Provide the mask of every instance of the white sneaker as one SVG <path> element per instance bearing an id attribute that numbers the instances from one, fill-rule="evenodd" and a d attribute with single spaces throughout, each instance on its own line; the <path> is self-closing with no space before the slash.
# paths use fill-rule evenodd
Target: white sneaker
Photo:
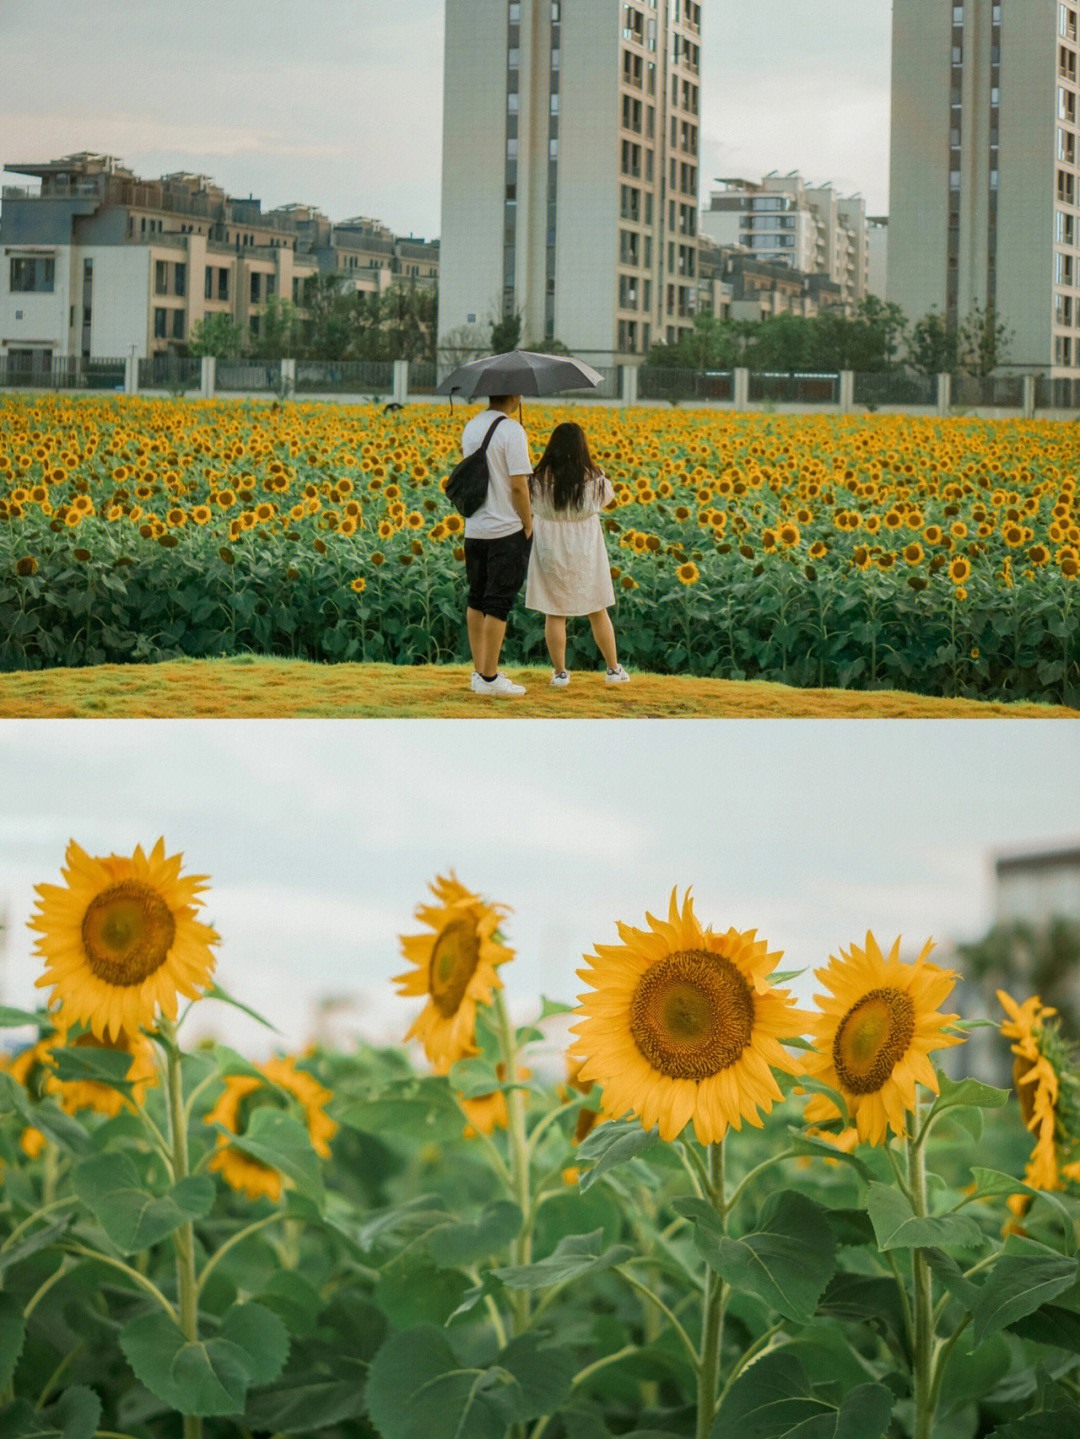
<path id="1" fill-rule="evenodd" d="M 522 695 L 526 692 L 524 686 L 513 683 L 504 673 L 498 672 L 494 681 L 485 681 L 480 674 L 474 673 L 472 677 L 471 686 L 473 693 L 497 696 L 515 696 Z"/>
<path id="2" fill-rule="evenodd" d="M 620 663 L 614 671 L 609 669 L 606 673 L 605 678 L 606 683 L 611 684 L 625 683 L 629 681 L 630 677 Z"/>
<path id="3" fill-rule="evenodd" d="M 570 675 L 568 671 L 564 670 L 553 673 L 549 684 L 554 687 L 566 687 L 570 682 Z"/>

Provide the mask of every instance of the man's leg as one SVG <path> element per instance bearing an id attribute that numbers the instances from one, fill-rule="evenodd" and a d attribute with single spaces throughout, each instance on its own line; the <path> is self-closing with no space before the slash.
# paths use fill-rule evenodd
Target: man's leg
<path id="1" fill-rule="evenodd" d="M 499 657 L 506 629 L 506 621 L 490 614 L 484 614 L 481 618 L 477 648 L 475 653 L 477 673 L 490 678 L 497 673 Z"/>
<path id="2" fill-rule="evenodd" d="M 548 615 L 545 621 L 545 638 L 554 671 L 559 674 L 565 671 L 566 633 L 566 618 L 562 616 Z"/>
<path id="3" fill-rule="evenodd" d="M 482 672 L 481 663 L 482 628 L 484 617 L 483 612 L 470 606 L 466 612 L 469 643 L 474 672 Z"/>

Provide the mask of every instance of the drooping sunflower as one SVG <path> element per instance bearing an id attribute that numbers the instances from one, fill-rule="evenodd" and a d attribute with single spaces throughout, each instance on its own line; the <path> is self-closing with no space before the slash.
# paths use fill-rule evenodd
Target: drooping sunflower
<path id="1" fill-rule="evenodd" d="M 1010 1046 L 1014 1055 L 1013 1078 L 1025 1125 L 1037 1138 L 1023 1178 L 1030 1187 L 1045 1190 L 1063 1189 L 1066 1181 L 1080 1184 L 1080 1082 L 1076 1050 L 1061 1035 L 1056 1009 L 1043 1005 L 1037 995 L 1018 1005 L 1005 991 L 997 990 L 997 996 L 1010 1019 L 1001 1025 L 1002 1036 L 1016 1041 Z M 1020 1215 L 1028 1207 L 1025 1196 L 1014 1196 L 1008 1203 Z"/>
<path id="2" fill-rule="evenodd" d="M 197 999 L 210 982 L 215 960 L 210 947 L 220 939 L 214 930 L 195 918 L 207 876 L 179 876 L 183 855 L 167 856 L 162 838 L 147 857 L 140 845 L 131 856 L 91 857 L 71 840 L 66 853 L 65 886 L 37 885 L 37 911 L 28 924 L 40 934 L 34 945 L 47 966 L 35 984 L 52 987 L 49 1006 L 60 1005 L 62 1024 L 86 1024 L 99 1040 L 153 1028 L 158 1010 L 175 1021 L 178 994 Z"/>
<path id="3" fill-rule="evenodd" d="M 459 1093 L 458 1101 L 468 1120 L 463 1137 L 474 1138 L 479 1133 L 490 1136 L 496 1128 L 507 1128 L 509 1124 L 509 1112 L 505 1093 L 499 1089 L 490 1093 L 478 1095 L 468 1099 Z M 531 1070 L 520 1065 L 517 1070 L 518 1081 L 526 1081 L 531 1078 Z M 506 1077 L 506 1066 L 501 1062 L 496 1065 L 497 1078 L 502 1082 Z"/>
<path id="4" fill-rule="evenodd" d="M 900 1137 L 906 1133 L 906 1113 L 915 1110 L 917 1081 L 937 1094 L 939 1086 L 928 1052 L 963 1042 L 962 1038 L 943 1031 L 958 1016 L 937 1011 L 954 986 L 958 975 L 927 961 L 934 942 L 927 940 L 913 965 L 900 962 L 898 937 L 885 957 L 871 932 L 867 933 L 864 950 L 854 944 L 814 974 L 829 992 L 815 997 L 819 1009 L 812 1026 L 816 1054 L 807 1057 L 806 1072 L 842 1094 L 861 1141 L 877 1145 L 885 1141 L 887 1128 Z M 814 1095 L 804 1110 L 804 1118 L 811 1126 L 844 1118 L 839 1107 L 823 1095 Z"/>
<path id="5" fill-rule="evenodd" d="M 337 1123 L 325 1114 L 325 1105 L 333 1095 L 310 1074 L 296 1068 L 295 1058 L 271 1058 L 258 1067 L 268 1083 L 253 1075 L 233 1075 L 224 1077 L 225 1088 L 212 1109 L 205 1116 L 205 1123 L 218 1124 L 235 1135 L 243 1137 L 252 1110 L 263 1104 L 281 1103 L 271 1086 L 275 1086 L 296 1098 L 302 1108 L 307 1129 L 316 1152 L 325 1159 L 330 1156 L 329 1142 L 337 1131 Z M 276 1202 L 281 1196 L 284 1178 L 279 1170 L 246 1153 L 219 1131 L 215 1152 L 209 1161 L 209 1168 L 220 1173 L 228 1185 L 253 1201 L 264 1195 Z"/>
<path id="6" fill-rule="evenodd" d="M 781 1040 L 798 1035 L 809 1018 L 796 1008 L 787 992 L 769 985 L 768 978 L 781 957 L 752 931 L 716 933 L 699 925 L 688 890 L 680 909 L 673 889 L 666 922 L 646 913 L 648 931 L 617 923 L 621 945 L 597 945 L 579 976 L 592 987 L 579 1002 L 570 1057 L 582 1061 L 577 1080 L 601 1084 L 603 1117 L 639 1116 L 646 1130 L 658 1125 L 661 1138 L 672 1141 L 691 1121 L 701 1143 L 719 1142 L 730 1126 L 740 1130 L 744 1118 L 756 1128 L 782 1095 L 771 1070 L 797 1074 L 802 1066 L 783 1049 Z"/>
<path id="7" fill-rule="evenodd" d="M 404 957 L 417 967 L 394 978 L 403 996 L 427 995 L 427 1002 L 405 1037 L 419 1039 L 435 1068 L 444 1072 L 454 1061 L 478 1053 L 474 1037 L 477 1004 L 490 1005 L 495 991 L 503 987 L 495 968 L 513 957 L 514 952 L 498 939 L 499 924 L 510 909 L 502 904 L 488 904 L 461 884 L 453 872 L 439 877 L 429 886 L 438 903 L 417 905 L 415 917 L 430 928 L 431 933 L 399 936 Z"/>

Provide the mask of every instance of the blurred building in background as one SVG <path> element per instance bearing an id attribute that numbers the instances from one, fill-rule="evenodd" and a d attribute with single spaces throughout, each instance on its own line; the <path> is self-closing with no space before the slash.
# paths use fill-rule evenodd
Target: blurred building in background
<path id="1" fill-rule="evenodd" d="M 1080 842 L 1000 854 L 994 857 L 994 901 L 992 926 L 984 937 L 972 944 L 958 945 L 950 960 L 963 977 L 946 1007 L 958 1010 L 965 1019 L 987 1018 L 998 1024 L 1005 1018 L 995 992 L 1001 988 L 1020 1004 L 1033 993 L 1058 1010 L 1065 1034 L 1080 1041 Z M 1007 1042 L 993 1029 L 974 1030 L 967 1043 L 953 1052 L 952 1072 L 966 1074 L 1004 1086 L 1011 1082 L 1012 1056 Z"/>

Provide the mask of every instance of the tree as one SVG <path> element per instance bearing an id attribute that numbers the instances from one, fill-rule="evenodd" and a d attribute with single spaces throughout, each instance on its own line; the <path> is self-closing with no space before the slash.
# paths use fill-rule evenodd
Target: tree
<path id="1" fill-rule="evenodd" d="M 303 349 L 308 357 L 318 359 L 342 359 L 347 352 L 351 338 L 349 294 L 345 277 L 341 273 L 332 272 L 307 277 L 304 282 L 302 303 L 306 314 L 300 321 Z"/>
<path id="2" fill-rule="evenodd" d="M 519 345 L 522 331 L 522 313 L 516 312 L 492 321 L 490 337 L 492 353 L 501 354 L 514 350 Z"/>
<path id="3" fill-rule="evenodd" d="M 935 375 L 944 373 L 955 374 L 958 367 L 958 336 L 955 328 L 947 326 L 944 317 L 933 309 L 914 324 L 907 345 L 907 356 L 909 365 L 918 372 L 927 375 Z"/>
<path id="4" fill-rule="evenodd" d="M 218 359 L 227 359 L 240 353 L 243 337 L 242 328 L 226 313 L 212 313 L 193 325 L 188 345 L 188 353 L 194 357 L 211 356 Z"/>
<path id="5" fill-rule="evenodd" d="M 297 309 L 290 301 L 276 295 L 271 295 L 258 318 L 258 328 L 251 336 L 251 354 L 258 359 L 280 359 L 295 355 L 298 327 Z"/>
<path id="6" fill-rule="evenodd" d="M 1013 332 L 998 318 L 994 305 L 990 303 L 985 306 L 973 305 L 960 327 L 958 339 L 958 356 L 961 367 L 970 375 L 981 378 L 988 376 L 999 366 L 1007 363 L 1009 347 L 1014 337 Z"/>
<path id="7" fill-rule="evenodd" d="M 1075 977 L 1080 960 L 1080 924 L 1071 919 L 1056 917 L 1037 927 L 1021 921 L 995 926 L 977 942 L 956 945 L 965 977 L 984 988 L 988 1001 L 996 988 L 1003 988 L 1021 1001 L 1029 994 L 1038 994 L 1043 1002 L 1059 1010 L 1065 1030 L 1074 1035 L 1080 1033 L 1080 1019 L 1075 1000 Z M 1018 995 L 1013 991 L 1018 987 L 1024 991 Z"/>

